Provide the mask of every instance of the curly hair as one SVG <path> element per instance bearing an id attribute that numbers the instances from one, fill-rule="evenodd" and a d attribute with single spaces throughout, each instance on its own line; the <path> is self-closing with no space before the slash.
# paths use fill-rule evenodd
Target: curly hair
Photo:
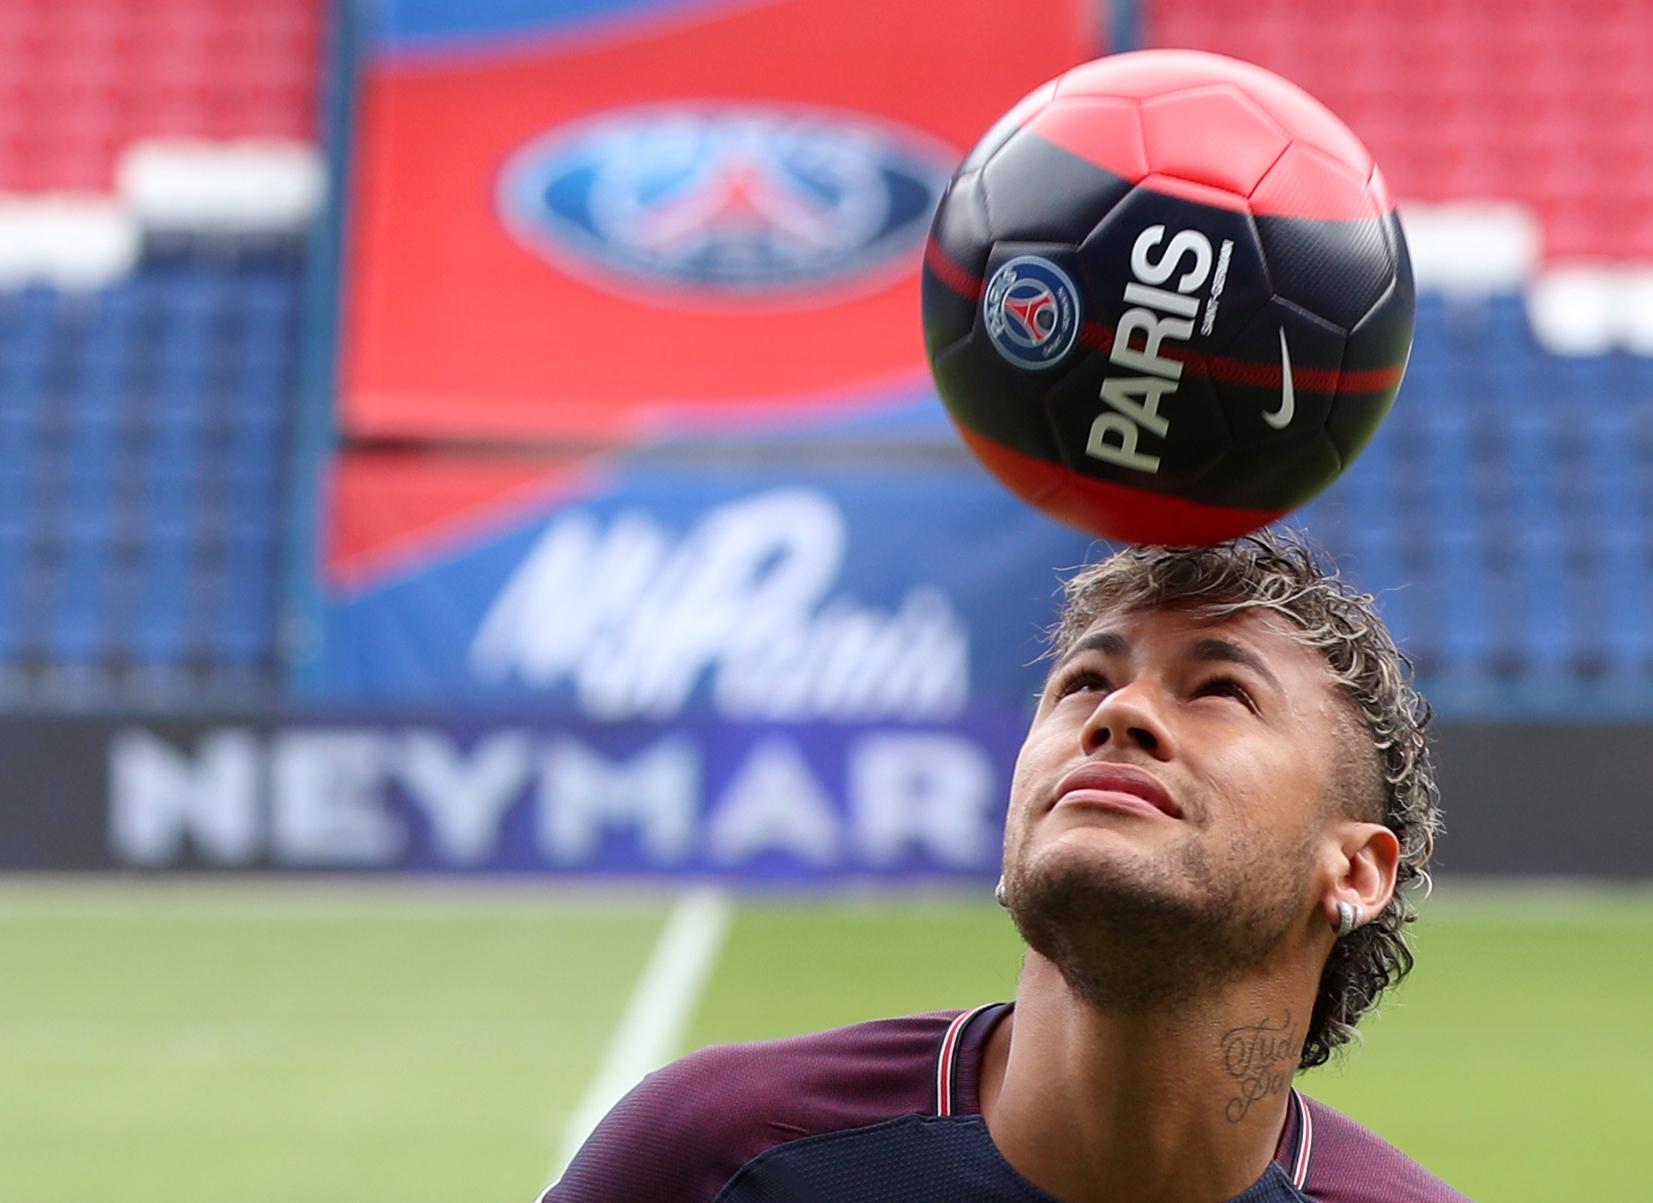
<path id="1" fill-rule="evenodd" d="M 1431 714 L 1427 703 L 1412 686 L 1412 668 L 1375 609 L 1374 598 L 1350 588 L 1311 543 L 1295 532 L 1270 529 L 1223 544 L 1199 547 L 1130 547 L 1068 578 L 1060 618 L 1051 633 L 1051 654 L 1060 658 L 1103 613 L 1179 607 L 1218 621 L 1244 611 L 1264 611 L 1279 616 L 1297 641 L 1322 653 L 1334 681 L 1371 739 L 1382 805 L 1371 805 L 1375 783 L 1369 770 L 1360 784 L 1345 783 L 1345 807 L 1390 828 L 1401 845 L 1397 889 L 1384 911 L 1336 943 L 1323 970 L 1299 1064 L 1304 1069 L 1324 1063 L 1336 1048 L 1353 1038 L 1358 1019 L 1413 968 L 1405 928 L 1417 918 L 1411 886 L 1428 883 L 1427 866 L 1440 825 L 1436 785 L 1424 734 Z"/>

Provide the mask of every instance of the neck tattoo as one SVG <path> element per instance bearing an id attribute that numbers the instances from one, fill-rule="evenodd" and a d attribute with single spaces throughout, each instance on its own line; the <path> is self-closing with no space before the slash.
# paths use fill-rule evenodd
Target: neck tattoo
<path id="1" fill-rule="evenodd" d="M 1222 1034 L 1220 1041 L 1225 1072 L 1235 1081 L 1236 1093 L 1226 1104 L 1225 1118 L 1233 1124 L 1244 1119 L 1254 1103 L 1268 1096 L 1284 1092 L 1289 1087 L 1300 1056 L 1301 1041 L 1293 1027 L 1291 1011 L 1287 1010 L 1278 1024 L 1265 1017 L 1254 1024 L 1235 1027 Z"/>

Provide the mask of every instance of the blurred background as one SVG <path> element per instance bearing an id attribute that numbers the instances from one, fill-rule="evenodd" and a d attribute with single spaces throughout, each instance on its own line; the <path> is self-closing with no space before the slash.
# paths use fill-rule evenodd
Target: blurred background
<path id="1" fill-rule="evenodd" d="M 1028 717 L 1059 574 L 1107 549 L 1026 509 L 974 467 L 928 384 L 918 324 L 918 269 L 930 210 L 964 151 L 1033 85 L 1097 54 L 1149 46 L 1202 47 L 1259 62 L 1310 89 L 1367 140 L 1400 200 L 1420 290 L 1417 341 L 1400 401 L 1368 451 L 1330 492 L 1296 516 L 1380 602 L 1435 705 L 1447 832 L 1417 940 L 1421 965 L 1348 1059 L 1304 1081 L 1479 1200 L 1653 1197 L 1643 1135 L 1653 1110 L 1653 220 L 1653 0 L 332 0 L 0 0 L 0 1197 L 22 1200 L 529 1200 L 605 1107 L 654 1063 L 697 1046 L 1010 996 L 1020 946 L 990 898 L 1007 775 Z"/>

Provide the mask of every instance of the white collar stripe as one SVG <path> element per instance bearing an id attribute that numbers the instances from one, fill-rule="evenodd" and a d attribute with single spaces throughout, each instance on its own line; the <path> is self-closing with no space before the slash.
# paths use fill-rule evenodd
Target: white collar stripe
<path id="1" fill-rule="evenodd" d="M 950 1024 L 940 1045 L 936 1065 L 936 1085 L 937 1115 L 945 1117 L 955 1113 L 955 1084 L 958 1054 L 964 1032 L 972 1020 L 996 1004 L 984 1004 L 957 1016 Z"/>
<path id="2" fill-rule="evenodd" d="M 1293 1089 L 1292 1094 L 1299 1122 L 1297 1145 L 1293 1159 L 1292 1184 L 1300 1190 L 1306 1189 L 1313 1141 L 1313 1121 L 1305 1100 L 1299 1092 Z"/>

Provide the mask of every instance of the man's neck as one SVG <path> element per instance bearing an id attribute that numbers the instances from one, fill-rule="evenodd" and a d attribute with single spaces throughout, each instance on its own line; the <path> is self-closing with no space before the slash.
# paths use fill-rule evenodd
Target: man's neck
<path id="1" fill-rule="evenodd" d="M 1242 1193 L 1265 1172 L 1277 1146 L 1313 997 L 1288 976 L 1264 975 L 1212 996 L 1141 1014 L 1105 1014 L 1076 997 L 1051 962 L 1030 951 L 1018 991 L 1015 1011 L 992 1035 L 984 1051 L 980 1091 L 983 1117 L 998 1149 L 1025 1178 L 1065 1203 L 1098 1203 L 1128 1199 L 1152 1203 L 1222 1203 Z"/>

